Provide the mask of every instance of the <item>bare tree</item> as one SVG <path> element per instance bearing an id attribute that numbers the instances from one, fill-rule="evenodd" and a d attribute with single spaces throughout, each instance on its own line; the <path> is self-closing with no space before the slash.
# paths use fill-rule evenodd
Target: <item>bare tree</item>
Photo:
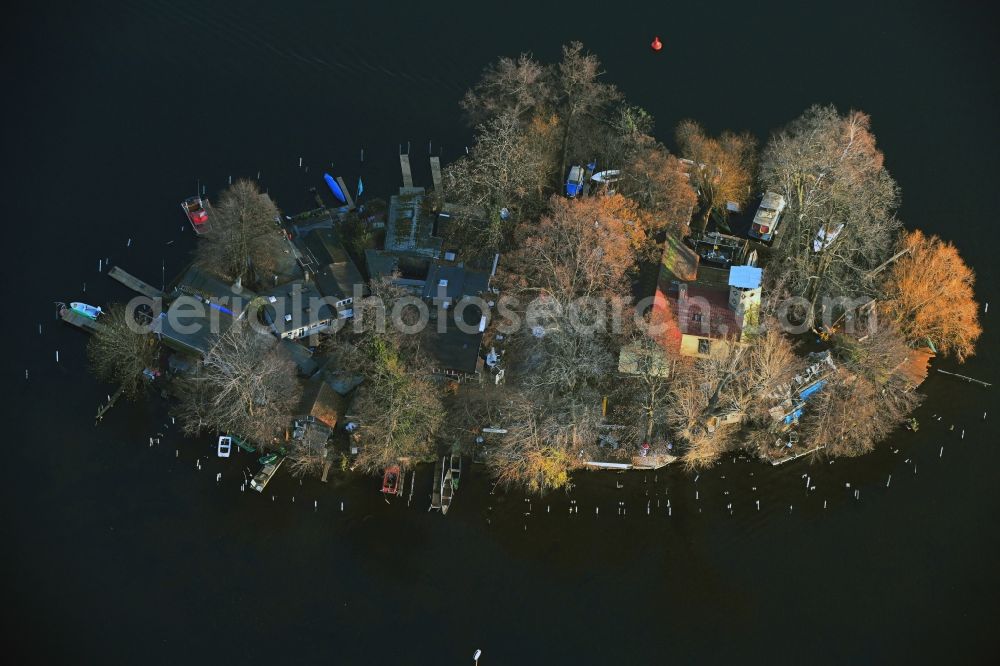
<path id="1" fill-rule="evenodd" d="M 456 217 L 455 221 L 466 225 L 454 231 L 455 239 L 473 246 L 498 248 L 504 245 L 510 229 L 499 213 L 503 207 L 523 218 L 538 212 L 542 208 L 544 187 L 554 165 L 554 131 L 544 121 L 532 122 L 525 127 L 513 111 L 507 111 L 485 121 L 477 127 L 476 143 L 471 153 L 447 166 L 444 173 L 444 198 L 482 212 L 480 216 Z"/>
<path id="2" fill-rule="evenodd" d="M 183 423 L 185 432 L 192 434 L 214 429 L 246 437 L 261 445 L 268 445 L 283 431 L 301 397 L 301 388 L 297 381 L 294 361 L 278 352 L 278 341 L 270 335 L 258 332 L 247 322 L 239 320 L 226 331 L 206 355 L 198 371 L 178 384 L 180 400 L 177 412 Z"/>
<path id="3" fill-rule="evenodd" d="M 895 245 L 900 225 L 893 214 L 898 202 L 897 186 L 884 167 L 882 154 L 877 148 L 868 115 L 857 111 L 841 116 L 833 106 L 814 106 L 784 129 L 772 136 L 764 152 L 760 177 L 763 187 L 783 195 L 788 204 L 776 238 L 769 271 L 771 278 L 785 279 L 793 294 L 807 298 L 811 305 L 805 315 L 811 324 L 820 295 L 850 297 L 874 291 L 864 274 L 887 257 Z M 830 232 L 841 229 L 834 242 L 817 253 L 813 243 L 821 229 Z"/>
<path id="4" fill-rule="evenodd" d="M 523 53 L 516 59 L 505 57 L 486 67 L 478 83 L 467 93 L 460 104 L 474 126 L 499 116 L 510 114 L 523 124 L 534 113 L 548 109 L 552 104 L 552 95 L 547 68 L 527 53 Z"/>
<path id="5" fill-rule="evenodd" d="M 498 484 L 509 486 L 521 486 L 532 492 L 542 493 L 569 486 L 571 472 L 582 465 L 582 453 L 586 447 L 597 440 L 597 411 L 572 402 L 547 402 L 518 395 L 513 397 L 505 412 L 506 420 L 503 424 L 507 431 L 488 456 L 487 464 Z"/>
<path id="6" fill-rule="evenodd" d="M 352 408 L 362 425 L 362 446 L 356 465 L 366 471 L 378 471 L 403 459 L 420 461 L 429 459 L 435 452 L 434 440 L 443 422 L 444 409 L 436 388 L 420 374 L 413 373 L 405 366 L 391 342 L 381 338 L 370 338 L 363 341 L 361 351 L 367 358 L 364 383 L 359 387 Z"/>
<path id="7" fill-rule="evenodd" d="M 621 94 L 613 85 L 600 82 L 603 73 L 599 59 L 594 55 L 585 51 L 581 42 L 575 41 L 563 46 L 562 59 L 555 68 L 553 74 L 554 80 L 553 85 L 556 101 L 556 108 L 562 124 L 563 131 L 560 168 L 557 178 L 561 179 L 566 173 L 571 147 L 583 134 L 578 132 L 581 123 L 589 114 L 598 114 L 622 98 Z"/>
<path id="8" fill-rule="evenodd" d="M 134 399 L 140 395 L 145 383 L 143 370 L 156 367 L 158 348 L 155 337 L 147 333 L 139 333 L 142 322 L 131 319 L 128 311 L 122 304 L 112 303 L 100 319 L 100 325 L 87 344 L 87 352 L 93 372 L 102 381 L 120 385 L 126 397 Z"/>
<path id="9" fill-rule="evenodd" d="M 210 230 L 199 242 L 196 248 L 195 263 L 208 272 L 229 281 L 241 280 L 249 285 L 255 283 L 260 275 L 270 275 L 276 268 L 287 247 L 276 222 L 279 217 L 278 209 L 269 197 L 260 191 L 253 181 L 241 179 L 234 183 L 220 195 L 218 203 L 209 210 Z"/>

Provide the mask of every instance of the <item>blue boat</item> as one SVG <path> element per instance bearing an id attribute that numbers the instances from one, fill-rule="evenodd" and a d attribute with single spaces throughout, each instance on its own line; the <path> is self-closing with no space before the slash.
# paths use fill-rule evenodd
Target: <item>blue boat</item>
<path id="1" fill-rule="evenodd" d="M 335 197 L 342 203 L 346 204 L 347 200 L 341 188 L 331 175 L 324 173 L 324 180 Z"/>
<path id="2" fill-rule="evenodd" d="M 573 198 L 577 196 L 582 190 L 584 179 L 584 172 L 582 166 L 576 165 L 571 167 L 565 187 L 567 197 Z"/>

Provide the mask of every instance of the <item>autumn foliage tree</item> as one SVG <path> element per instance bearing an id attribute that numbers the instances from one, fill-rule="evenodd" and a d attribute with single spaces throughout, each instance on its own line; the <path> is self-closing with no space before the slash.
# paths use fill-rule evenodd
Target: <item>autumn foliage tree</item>
<path id="1" fill-rule="evenodd" d="M 697 122 L 684 119 L 676 128 L 676 137 L 681 154 L 695 163 L 689 167 L 691 183 L 700 195 L 702 202 L 702 211 L 698 226 L 703 232 L 712 213 L 723 214 L 729 201 L 742 205 L 747 203 L 756 168 L 756 140 L 748 133 L 737 134 L 726 130 L 717 137 L 709 136 Z"/>
<path id="2" fill-rule="evenodd" d="M 687 234 L 694 209 L 697 203 L 697 195 L 682 163 L 660 146 L 652 145 L 637 152 L 622 168 L 622 180 L 620 191 L 650 214 L 651 223 L 648 230 L 652 234 L 670 232 L 682 237 Z"/>
<path id="3" fill-rule="evenodd" d="M 894 323 L 908 342 L 916 344 L 930 338 L 941 352 L 954 354 L 960 362 L 974 353 L 976 342 L 982 331 L 979 321 L 979 308 L 974 292 L 975 275 L 971 268 L 965 264 L 954 245 L 916 230 L 906 234 L 901 244 L 906 253 L 892 264 L 882 288 L 882 313 Z"/>

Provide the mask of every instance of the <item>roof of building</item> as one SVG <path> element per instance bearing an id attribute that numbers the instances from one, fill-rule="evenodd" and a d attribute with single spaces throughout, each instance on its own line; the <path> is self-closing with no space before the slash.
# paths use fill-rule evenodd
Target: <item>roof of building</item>
<path id="1" fill-rule="evenodd" d="M 441 296 L 452 301 L 457 301 L 464 297 L 471 297 L 478 296 L 488 289 L 490 275 L 485 272 L 468 269 L 462 265 L 450 264 L 434 261 L 427 276 L 422 294 L 423 298 L 435 300 Z"/>
<path id="2" fill-rule="evenodd" d="M 282 353 L 286 355 L 295 363 L 300 375 L 308 377 L 313 375 L 317 371 L 319 366 L 313 358 L 313 354 L 308 348 L 303 345 L 288 339 L 281 339 L 276 353 Z"/>
<path id="3" fill-rule="evenodd" d="M 238 318 L 256 295 L 253 291 L 243 286 L 231 285 L 212 276 L 197 266 L 191 265 L 177 280 L 174 287 L 174 293 L 194 296 L 203 300 L 226 308 L 232 316 Z"/>
<path id="4" fill-rule="evenodd" d="M 170 305 L 167 311 L 154 321 L 153 329 L 169 347 L 183 351 L 204 355 L 208 353 L 218 340 L 233 324 L 235 319 L 222 309 L 220 305 L 211 303 L 206 304 L 201 298 L 181 293 Z"/>
<path id="5" fill-rule="evenodd" d="M 303 256 L 303 268 L 311 273 L 319 290 L 323 295 L 340 300 L 354 296 L 355 285 L 362 285 L 363 292 L 365 283 L 362 275 L 344 248 L 337 233 L 333 229 L 325 228 L 316 228 L 308 232 L 305 237 L 297 240 L 296 244 Z"/>
<path id="6" fill-rule="evenodd" d="M 400 195 L 391 196 L 386 228 L 385 249 L 392 251 L 405 251 L 432 257 L 440 256 L 442 240 L 438 235 L 436 227 L 437 215 L 431 214 L 424 210 L 424 188 L 413 188 L 400 191 Z"/>
<path id="7" fill-rule="evenodd" d="M 662 266 L 671 273 L 674 279 L 682 281 L 692 281 L 696 279 L 699 265 L 699 257 L 693 249 L 684 244 L 682 240 L 671 234 L 667 234 L 662 259 Z"/>
<path id="8" fill-rule="evenodd" d="M 263 311 L 268 321 L 279 335 L 295 329 L 314 326 L 319 323 L 338 318 L 333 296 L 324 296 L 314 283 L 298 280 L 291 283 L 281 285 L 260 293 L 260 297 L 265 300 Z"/>
<path id="9" fill-rule="evenodd" d="M 728 286 L 733 287 L 751 289 L 756 289 L 761 286 L 762 278 L 762 269 L 755 266 L 732 266 L 729 272 Z"/>
<path id="10" fill-rule="evenodd" d="M 317 379 L 306 383 L 300 405 L 300 413 L 305 416 L 312 416 L 318 421 L 330 428 L 335 428 L 344 410 L 344 399 L 324 381 Z"/>
<path id="11" fill-rule="evenodd" d="M 426 349 L 436 369 L 460 372 L 467 374 L 473 374 L 478 370 L 480 361 L 479 353 L 484 333 L 477 331 L 483 313 L 477 306 L 471 305 L 462 311 L 462 318 L 466 329 L 474 332 L 463 331 L 455 322 L 452 316 L 448 316 L 445 333 L 438 333 L 435 327 L 428 327 L 428 335 Z"/>

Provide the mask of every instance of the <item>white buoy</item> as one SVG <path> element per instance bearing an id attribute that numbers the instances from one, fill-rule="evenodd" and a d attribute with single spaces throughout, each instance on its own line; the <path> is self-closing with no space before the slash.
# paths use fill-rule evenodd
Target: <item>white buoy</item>
<path id="1" fill-rule="evenodd" d="M 699 491 L 696 491 L 696 500 L 699 500 Z"/>
<path id="2" fill-rule="evenodd" d="M 230 174 L 228 178 L 228 182 L 231 186 L 232 182 L 232 177 Z"/>
<path id="3" fill-rule="evenodd" d="M 98 266 L 98 272 L 101 273 L 102 271 L 102 264 L 103 264 L 102 260 L 99 259 Z"/>
<path id="4" fill-rule="evenodd" d="M 127 247 L 131 248 L 130 247 L 132 242 L 132 240 L 130 237 L 127 242 Z"/>
<path id="5" fill-rule="evenodd" d="M 961 432 L 961 439 L 964 440 L 965 431 L 964 428 Z"/>
<path id="6" fill-rule="evenodd" d="M 668 507 L 668 517 L 672 516 L 672 507 Z"/>
<path id="7" fill-rule="evenodd" d="M 298 161 L 298 165 L 300 169 L 302 166 L 303 159 L 301 156 Z"/>
<path id="8" fill-rule="evenodd" d="M 827 500 L 824 500 L 823 508 L 826 509 L 827 507 Z"/>
<path id="9" fill-rule="evenodd" d="M 318 501 L 316 500 L 314 500 L 314 511 L 318 510 Z"/>
<path id="10" fill-rule="evenodd" d="M 342 513 L 344 510 L 344 503 L 343 500 L 340 504 L 340 509 Z"/>
<path id="11" fill-rule="evenodd" d="M 59 361 L 59 352 L 60 351 L 56 350 L 55 355 L 55 359 L 58 364 Z"/>
<path id="12" fill-rule="evenodd" d="M 760 504 L 759 500 L 756 500 L 756 510 L 759 511 L 760 509 Z"/>
<path id="13" fill-rule="evenodd" d="M 939 452 L 939 458 L 943 457 L 943 446 L 941 446 Z"/>
<path id="14" fill-rule="evenodd" d="M 890 474 L 888 477 L 886 485 L 887 489 L 890 486 L 891 480 L 892 475 Z"/>
<path id="15" fill-rule="evenodd" d="M 28 380 L 29 378 L 29 372 L 26 368 L 25 373 L 25 379 Z"/>

